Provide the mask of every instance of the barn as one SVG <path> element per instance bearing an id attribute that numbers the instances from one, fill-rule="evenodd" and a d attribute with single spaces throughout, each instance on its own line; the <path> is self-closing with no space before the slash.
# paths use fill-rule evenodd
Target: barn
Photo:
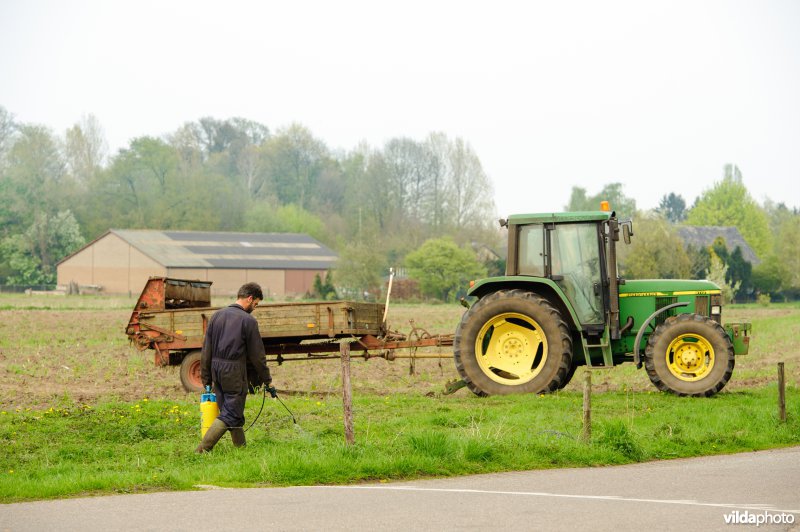
<path id="1" fill-rule="evenodd" d="M 311 237 L 303 234 L 135 230 L 115 230 L 111 229 L 57 264 L 57 282 L 59 286 L 77 285 L 83 287 L 92 287 L 100 293 L 115 294 L 138 294 L 150 276 L 163 276 L 213 282 L 212 295 L 227 296 L 235 294 L 240 286 L 248 281 L 261 284 L 265 297 L 278 299 L 302 295 L 310 291 L 317 273 L 324 278 L 326 273 L 337 261 L 337 254 Z"/>

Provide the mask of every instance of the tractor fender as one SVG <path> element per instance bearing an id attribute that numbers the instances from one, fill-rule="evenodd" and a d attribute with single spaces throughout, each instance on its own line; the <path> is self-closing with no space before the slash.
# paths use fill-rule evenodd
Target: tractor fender
<path id="1" fill-rule="evenodd" d="M 521 289 L 537 293 L 548 301 L 562 312 L 562 316 L 569 316 L 570 326 L 576 330 L 580 330 L 581 326 L 574 309 L 563 291 L 557 283 L 547 278 L 520 276 L 488 277 L 478 281 L 467 292 L 468 296 L 480 298 L 500 290 Z"/>
<path id="2" fill-rule="evenodd" d="M 640 356 L 640 344 L 645 330 L 658 315 L 673 308 L 689 306 L 689 302 L 680 302 L 664 306 L 651 314 L 643 323 L 639 329 L 636 336 L 634 346 L 634 359 L 637 369 L 641 369 L 642 364 Z"/>

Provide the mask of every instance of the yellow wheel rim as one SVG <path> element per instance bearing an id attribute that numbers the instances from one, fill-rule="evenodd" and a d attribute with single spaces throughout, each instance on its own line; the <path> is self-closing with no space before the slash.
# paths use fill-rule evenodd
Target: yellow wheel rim
<path id="1" fill-rule="evenodd" d="M 516 313 L 503 313 L 492 318 L 485 323 L 477 335 L 475 347 L 477 361 L 483 373 L 496 382 L 508 385 L 521 385 L 530 381 L 540 373 L 546 361 L 548 352 L 546 338 L 539 324 L 528 316 Z"/>
<path id="2" fill-rule="evenodd" d="M 671 373 L 677 378 L 684 381 L 690 382 L 699 380 L 707 376 L 714 366 L 715 360 L 714 350 L 710 342 L 700 335 L 692 334 L 685 334 L 677 337 L 670 344 L 666 353 L 666 363 Z"/>

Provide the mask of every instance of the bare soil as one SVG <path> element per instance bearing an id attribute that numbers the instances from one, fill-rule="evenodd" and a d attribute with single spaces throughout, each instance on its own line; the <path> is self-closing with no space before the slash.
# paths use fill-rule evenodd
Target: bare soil
<path id="1" fill-rule="evenodd" d="M 24 298 L 0 298 L 0 339 L 0 409 L 41 408 L 62 402 L 88 404 L 111 399 L 132 401 L 144 398 L 179 399 L 194 398 L 181 387 L 177 367 L 155 367 L 153 351 L 139 351 L 129 343 L 124 331 L 134 300 L 112 300 L 76 298 Z M 800 308 L 776 308 L 734 309 L 726 312 L 726 320 L 749 319 L 755 323 L 750 355 L 738 359 L 732 380 L 725 390 L 741 389 L 776 381 L 776 362 L 785 361 L 788 385 L 800 383 Z M 443 353 L 448 359 L 417 359 L 415 374 L 410 375 L 410 360 L 355 359 L 351 365 L 354 394 L 442 394 L 445 382 L 459 378 L 452 361 L 451 348 L 422 350 L 418 353 Z M 338 394 L 341 386 L 341 366 L 338 360 L 289 362 L 271 367 L 275 385 L 281 390 L 319 394 Z M 464 309 L 456 305 L 392 305 L 389 323 L 393 329 L 406 333 L 412 328 L 411 322 L 432 334 L 453 333 Z M 655 391 L 644 373 L 627 364 L 612 370 L 596 371 L 593 378 L 596 391 L 616 390 Z M 580 369 L 567 389 L 579 389 L 583 380 Z"/>

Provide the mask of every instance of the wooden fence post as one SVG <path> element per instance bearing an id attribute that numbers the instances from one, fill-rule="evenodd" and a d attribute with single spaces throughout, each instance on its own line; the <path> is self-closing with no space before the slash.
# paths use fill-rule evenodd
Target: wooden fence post
<path id="1" fill-rule="evenodd" d="M 581 436 L 581 440 L 586 443 L 591 442 L 591 371 L 586 368 L 584 375 L 583 398 L 583 427 Z"/>
<path id="2" fill-rule="evenodd" d="M 785 381 L 784 362 L 778 362 L 778 398 L 779 420 L 781 422 L 786 422 L 787 417 L 786 412 L 785 387 Z"/>
<path id="3" fill-rule="evenodd" d="M 350 343 L 344 340 L 340 345 L 340 350 L 342 369 L 343 403 L 344 411 L 344 420 L 345 440 L 348 445 L 354 444 L 353 414 L 352 411 L 352 393 L 350 377 Z"/>

